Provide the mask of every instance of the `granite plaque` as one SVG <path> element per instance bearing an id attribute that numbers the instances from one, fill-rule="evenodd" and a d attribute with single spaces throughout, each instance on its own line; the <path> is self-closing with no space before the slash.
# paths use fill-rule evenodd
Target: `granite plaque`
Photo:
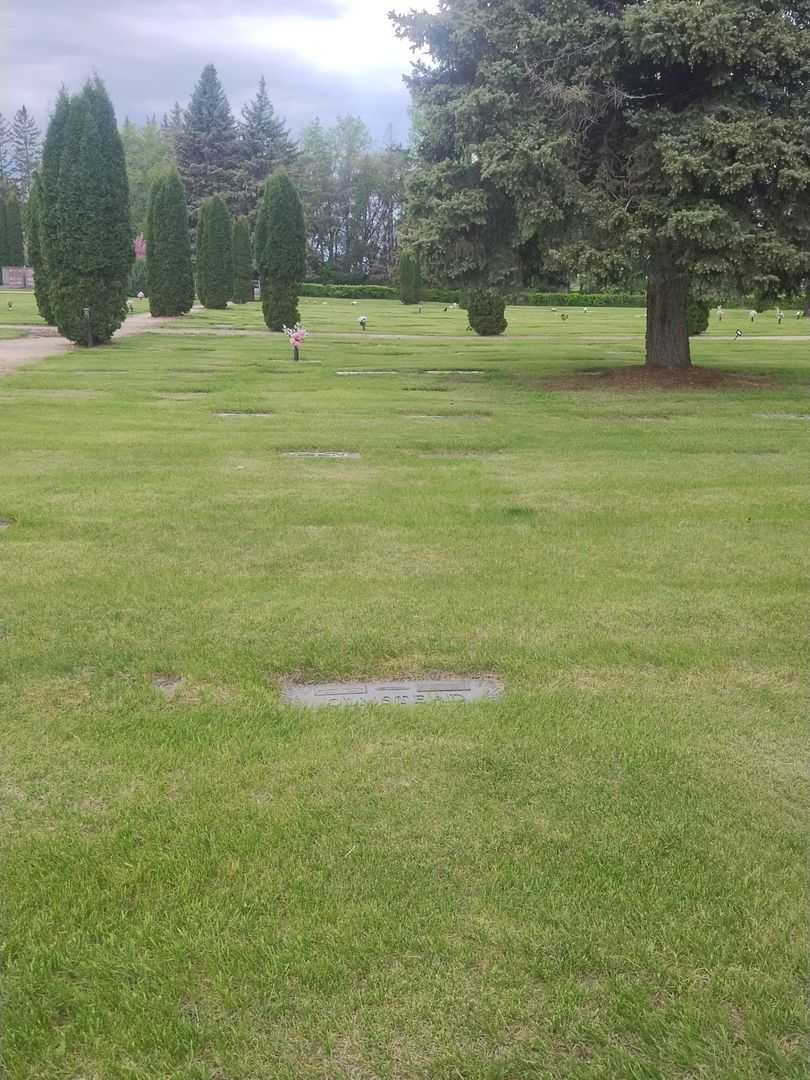
<path id="1" fill-rule="evenodd" d="M 286 703 L 314 708 L 339 705 L 380 704 L 413 705 L 435 701 L 464 702 L 498 698 L 503 694 L 503 686 L 499 680 L 491 676 L 471 678 L 456 676 L 431 679 L 376 680 L 365 682 L 306 684 L 286 681 L 281 684 L 282 700 Z"/>

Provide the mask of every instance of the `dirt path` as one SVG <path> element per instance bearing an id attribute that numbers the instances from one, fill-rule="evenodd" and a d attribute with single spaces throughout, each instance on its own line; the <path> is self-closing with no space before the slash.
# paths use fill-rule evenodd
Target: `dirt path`
<path id="1" fill-rule="evenodd" d="M 64 353 L 76 350 L 78 346 L 58 334 L 54 327 L 46 326 L 27 326 L 20 324 L 5 324 L 4 328 L 26 332 L 26 336 L 7 340 L 0 340 L 0 377 L 10 374 L 21 367 Z M 153 320 L 150 314 L 130 315 L 115 335 L 115 339 L 144 333 L 150 330 L 157 330 L 161 324 L 161 320 Z"/>

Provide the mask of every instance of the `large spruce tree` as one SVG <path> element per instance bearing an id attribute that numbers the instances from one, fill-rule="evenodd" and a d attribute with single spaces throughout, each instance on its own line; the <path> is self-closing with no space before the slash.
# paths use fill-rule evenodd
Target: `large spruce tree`
<path id="1" fill-rule="evenodd" d="M 128 272 L 134 257 L 130 227 L 128 189 L 124 156 L 112 105 L 103 85 L 97 77 L 87 82 L 82 92 L 68 100 L 61 155 L 55 185 L 55 203 L 50 205 L 54 190 L 45 185 L 44 196 L 48 204 L 45 229 L 42 234 L 48 271 L 49 303 L 61 334 L 82 344 L 107 342 L 126 317 Z M 47 175 L 47 162 L 43 162 L 44 179 Z"/>
<path id="2" fill-rule="evenodd" d="M 146 263 L 150 311 L 153 316 L 179 316 L 190 310 L 194 301 L 194 287 L 187 211 L 183 186 L 177 171 L 173 169 L 153 182 L 148 205 L 146 227 Z"/>
<path id="3" fill-rule="evenodd" d="M 196 265 L 197 269 L 197 292 L 201 303 L 208 308 L 225 308 L 233 293 L 232 222 L 226 205 L 221 195 L 213 195 L 201 204 L 197 233 Z"/>
<path id="4" fill-rule="evenodd" d="M 276 115 L 268 94 L 264 76 L 261 76 L 256 96 L 242 108 L 238 129 L 240 160 L 238 173 L 240 192 L 240 211 L 251 219 L 255 219 L 263 183 L 276 167 L 291 165 L 296 155 L 296 147 L 282 119 Z"/>
<path id="5" fill-rule="evenodd" d="M 6 265 L 18 267 L 25 265 L 25 251 L 21 209 L 16 192 L 12 189 L 5 201 L 5 253 Z"/>
<path id="6" fill-rule="evenodd" d="M 242 216 L 235 221 L 233 229 L 233 301 L 241 304 L 253 300 L 253 264 L 250 241 L 249 223 L 247 217 Z"/>
<path id="7" fill-rule="evenodd" d="M 14 151 L 14 165 L 17 188 L 23 201 L 27 203 L 33 179 L 33 175 L 39 164 L 41 155 L 40 144 L 40 132 L 36 123 L 24 104 L 14 115 L 11 134 Z"/>
<path id="8" fill-rule="evenodd" d="M 238 200 L 240 151 L 234 117 L 214 66 L 210 64 L 205 67 L 193 92 L 189 106 L 184 115 L 182 128 L 175 136 L 175 149 L 178 168 L 185 187 L 192 225 L 196 225 L 198 211 L 204 199 L 216 194 L 222 195 L 231 206 Z"/>
<path id="9" fill-rule="evenodd" d="M 397 18 L 399 32 L 433 57 L 417 66 L 411 82 L 420 123 L 419 164 L 410 186 L 410 239 L 422 253 L 432 275 L 470 285 L 502 286 L 539 264 L 588 268 L 607 274 L 635 265 L 644 266 L 648 282 L 646 365 L 655 368 L 685 369 L 690 363 L 687 310 L 690 287 L 725 279 L 752 291 L 795 287 L 807 272 L 809 259 L 810 141 L 807 134 L 810 9 L 806 3 L 784 5 L 765 0 L 646 0 L 574 0 L 570 3 L 536 0 L 484 4 L 477 0 L 445 0 L 437 14 L 413 13 Z"/>
<path id="10" fill-rule="evenodd" d="M 275 171 L 266 183 L 256 231 L 256 257 L 261 276 L 262 304 L 265 321 L 270 330 L 280 330 L 285 326 L 293 326 L 299 321 L 298 298 L 305 271 L 306 253 L 306 235 L 302 208 L 298 194 L 285 169 L 281 168 Z"/>

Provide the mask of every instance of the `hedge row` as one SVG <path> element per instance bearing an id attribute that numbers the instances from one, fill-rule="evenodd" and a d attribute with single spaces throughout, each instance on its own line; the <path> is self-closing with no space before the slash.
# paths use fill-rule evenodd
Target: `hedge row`
<path id="1" fill-rule="evenodd" d="M 317 283 L 303 283 L 300 289 L 300 296 L 323 298 L 358 299 L 399 299 L 399 291 L 393 287 L 378 285 L 329 285 Z"/>
<path id="2" fill-rule="evenodd" d="M 519 292 L 507 296 L 507 303 L 530 306 L 621 307 L 646 307 L 646 299 L 643 294 L 625 293 L 603 293 L 589 294 L 577 292 L 562 293 Z M 394 288 L 382 285 L 331 285 L 316 283 L 304 283 L 301 289 L 301 296 L 324 298 L 357 299 L 399 299 L 399 292 Z M 421 291 L 421 300 L 427 302 L 465 305 L 465 292 L 459 289 L 423 287 Z"/>

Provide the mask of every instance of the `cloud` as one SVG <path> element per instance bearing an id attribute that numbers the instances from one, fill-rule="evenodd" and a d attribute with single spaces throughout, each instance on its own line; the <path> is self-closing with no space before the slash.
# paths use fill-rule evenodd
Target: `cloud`
<path id="1" fill-rule="evenodd" d="M 235 112 L 253 95 L 260 75 L 265 75 L 273 104 L 296 132 L 317 115 L 327 122 L 346 112 L 360 115 L 378 138 L 390 123 L 396 139 L 407 137 L 408 95 L 401 78 L 409 63 L 408 45 L 396 38 L 387 16 L 391 0 L 307 0 L 305 7 L 297 0 L 274 0 L 270 3 L 241 0 L 225 5 L 219 0 L 145 0 L 121 7 L 106 0 L 76 0 L 68 5 L 62 0 L 6 0 L 0 83 L 0 111 L 8 115 L 25 102 L 43 126 L 61 83 L 77 89 L 91 72 L 97 72 L 106 83 L 120 119 L 127 115 L 138 123 L 152 113 L 162 116 L 176 100 L 185 105 L 204 64 L 214 62 Z"/>

